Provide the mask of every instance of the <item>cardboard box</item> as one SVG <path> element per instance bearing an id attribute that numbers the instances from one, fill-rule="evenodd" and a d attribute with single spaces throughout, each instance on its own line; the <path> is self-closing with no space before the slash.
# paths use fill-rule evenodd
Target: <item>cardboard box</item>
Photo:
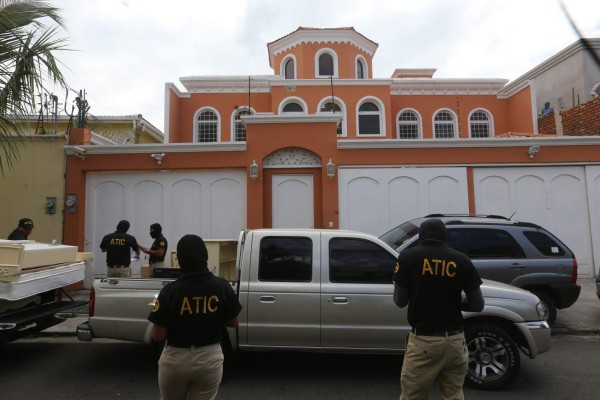
<path id="1" fill-rule="evenodd" d="M 140 277 L 143 278 L 149 278 L 150 276 L 150 269 L 149 265 L 144 265 L 140 267 Z"/>

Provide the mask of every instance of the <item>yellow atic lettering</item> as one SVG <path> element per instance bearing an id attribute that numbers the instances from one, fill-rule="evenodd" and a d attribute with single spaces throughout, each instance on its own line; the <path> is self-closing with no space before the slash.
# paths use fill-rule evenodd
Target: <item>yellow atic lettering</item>
<path id="1" fill-rule="evenodd" d="M 400 263 L 396 262 L 395 269 L 394 268 L 394 273 L 397 273 L 399 270 L 399 264 Z"/>
<path id="2" fill-rule="evenodd" d="M 125 244 L 125 239 L 113 238 L 111 238 L 110 245 L 117 245 L 121 246 Z"/>
<path id="3" fill-rule="evenodd" d="M 449 277 L 454 277 L 456 274 L 456 263 L 452 261 L 450 261 L 446 266 L 446 275 Z M 454 269 L 451 272 L 450 268 Z"/>
<path id="4" fill-rule="evenodd" d="M 217 311 L 218 309 L 218 305 L 213 305 L 213 302 L 219 303 L 219 299 L 215 294 L 208 299 L 208 308 L 209 312 L 213 313 Z"/>
<path id="5" fill-rule="evenodd" d="M 187 297 L 184 297 L 182 301 L 181 309 L 180 311 L 180 315 L 183 315 L 184 311 L 186 311 L 190 314 L 194 313 L 193 312 L 189 301 Z"/>
<path id="6" fill-rule="evenodd" d="M 422 271 L 422 275 L 425 275 L 426 272 L 431 275 L 435 274 L 434 273 L 428 259 L 424 259 L 423 262 Z"/>
<path id="7" fill-rule="evenodd" d="M 195 302 L 196 308 L 195 312 L 196 314 L 200 313 L 200 304 L 199 304 L 202 297 L 192 297 L 192 298 Z"/>

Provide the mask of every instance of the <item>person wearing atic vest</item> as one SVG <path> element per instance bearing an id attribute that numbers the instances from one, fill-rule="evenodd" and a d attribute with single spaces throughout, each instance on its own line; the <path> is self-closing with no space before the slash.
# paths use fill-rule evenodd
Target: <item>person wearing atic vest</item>
<path id="1" fill-rule="evenodd" d="M 208 254 L 207 249 L 202 239 L 195 235 L 184 235 L 177 244 L 177 255 L 181 271 L 179 278 L 163 287 L 148 318 L 152 324 L 152 339 L 158 342 L 167 340 L 158 363 L 158 377 L 161 399 L 215 399 L 223 373 L 223 355 L 220 343 L 221 336 L 226 327 L 236 327 L 238 323 L 238 316 L 242 308 L 235 293 L 228 281 L 212 274 L 207 268 Z"/>
<path id="2" fill-rule="evenodd" d="M 129 222 L 125 220 L 121 220 L 118 224 L 115 232 L 104 236 L 101 242 L 100 247 L 102 251 L 107 253 L 106 259 L 107 267 L 107 277 L 131 277 L 131 270 L 130 266 L 131 260 L 131 251 L 135 252 L 136 258 L 139 259 L 140 251 L 137 241 L 132 235 L 126 234 L 130 226 Z"/>
<path id="3" fill-rule="evenodd" d="M 144 247 L 140 245 L 139 247 L 141 251 L 149 255 L 149 265 L 151 273 L 150 276 L 153 277 L 153 270 L 156 268 L 160 268 L 164 267 L 164 260 L 167 252 L 168 244 L 167 240 L 162 234 L 162 228 L 159 223 L 155 223 L 150 226 L 150 235 L 154 240 L 154 241 L 150 248 Z"/>
<path id="4" fill-rule="evenodd" d="M 7 239 L 10 240 L 28 240 L 28 237 L 31 233 L 34 227 L 33 221 L 29 218 L 23 218 L 19 220 L 17 228 L 10 233 Z"/>
<path id="5" fill-rule="evenodd" d="M 393 277 L 394 283 L 394 301 L 399 308 L 408 305 L 408 321 L 413 328 L 408 337 L 401 374 L 401 400 L 416 399 L 427 399 L 431 387 L 436 380 L 441 399 L 463 399 L 463 385 L 468 366 L 468 352 L 463 331 L 463 319 L 461 311 L 481 311 L 485 305 L 480 288 L 482 282 L 478 273 L 471 261 L 466 255 L 448 247 L 446 243 L 446 226 L 440 219 L 430 219 L 421 224 L 419 232 L 419 244 L 402 252 L 399 256 Z"/>

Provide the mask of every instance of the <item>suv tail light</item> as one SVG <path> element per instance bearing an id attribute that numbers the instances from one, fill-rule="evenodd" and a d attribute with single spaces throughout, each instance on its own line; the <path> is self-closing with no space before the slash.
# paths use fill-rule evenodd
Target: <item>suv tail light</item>
<path id="1" fill-rule="evenodd" d="M 55 302 L 60 302 L 63 300 L 64 296 L 64 292 L 62 288 L 58 288 L 60 289 L 56 289 L 55 292 L 54 299 L 55 297 Z"/>
<path id="2" fill-rule="evenodd" d="M 573 284 L 577 283 L 578 271 L 578 266 L 576 258 L 574 258 L 573 261 L 573 267 L 571 283 Z"/>
<path id="3" fill-rule="evenodd" d="M 95 306 L 95 291 L 93 287 L 92 288 L 90 292 L 89 303 L 88 311 L 89 315 L 89 317 L 93 317 L 94 316 Z"/>

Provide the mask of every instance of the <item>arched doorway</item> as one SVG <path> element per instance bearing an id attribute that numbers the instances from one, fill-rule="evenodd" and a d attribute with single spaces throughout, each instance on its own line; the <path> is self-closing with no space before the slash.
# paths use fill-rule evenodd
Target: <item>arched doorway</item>
<path id="1" fill-rule="evenodd" d="M 285 148 L 272 153 L 263 160 L 263 166 L 267 179 L 267 193 L 265 193 L 265 214 L 271 222 L 266 224 L 276 228 L 315 228 L 315 220 L 319 220 L 315 214 L 315 209 L 321 210 L 315 203 L 320 203 L 320 194 L 321 158 L 310 151 L 300 148 Z"/>

